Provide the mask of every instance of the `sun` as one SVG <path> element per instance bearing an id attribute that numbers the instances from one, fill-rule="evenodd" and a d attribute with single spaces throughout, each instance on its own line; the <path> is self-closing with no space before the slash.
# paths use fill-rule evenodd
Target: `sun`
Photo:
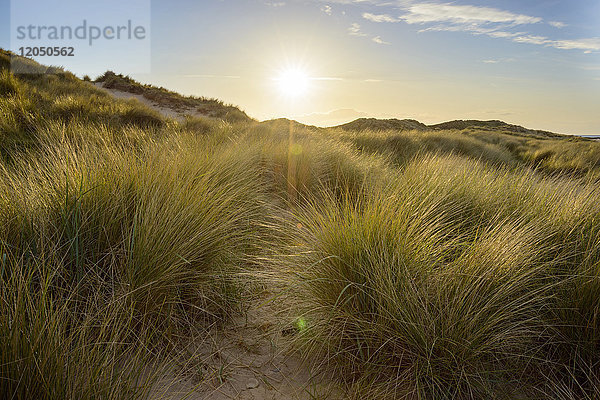
<path id="1" fill-rule="evenodd" d="M 299 68 L 288 68 L 281 71 L 278 77 L 274 78 L 280 91 L 283 95 L 295 98 L 301 97 L 307 94 L 309 87 L 310 79 L 307 73 L 303 70 Z"/>

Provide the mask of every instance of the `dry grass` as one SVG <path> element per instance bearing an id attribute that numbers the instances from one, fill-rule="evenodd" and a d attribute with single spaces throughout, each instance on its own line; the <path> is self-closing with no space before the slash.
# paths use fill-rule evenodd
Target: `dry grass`
<path id="1" fill-rule="evenodd" d="M 220 100 L 202 97 L 186 97 L 161 87 L 160 88 L 150 85 L 146 85 L 139 83 L 127 76 L 116 74 L 112 71 L 108 71 L 96 79 L 96 82 L 101 82 L 105 88 L 118 90 L 131 93 L 142 95 L 147 99 L 162 105 L 175 109 L 192 109 L 209 116 L 225 120 L 231 122 L 248 122 L 252 119 L 237 107 L 229 104 L 224 103 Z"/>
<path id="2" fill-rule="evenodd" d="M 266 123 L 190 119 L 180 122 L 169 120 L 134 102 L 118 101 L 66 72 L 50 75 L 15 75 L 6 71 L 7 53 L 0 53 L 0 97 L 0 397 L 12 398 L 145 398 L 180 364 L 192 369 L 196 359 L 182 359 L 181 344 L 213 325 L 227 326 L 246 299 L 244 287 L 264 286 L 276 293 L 273 303 L 291 316 L 285 323 L 297 327 L 296 349 L 317 367 L 336 374 L 354 398 L 595 398 L 599 396 L 600 231 L 599 143 L 492 130 L 390 131 L 312 129 L 285 120 Z"/>

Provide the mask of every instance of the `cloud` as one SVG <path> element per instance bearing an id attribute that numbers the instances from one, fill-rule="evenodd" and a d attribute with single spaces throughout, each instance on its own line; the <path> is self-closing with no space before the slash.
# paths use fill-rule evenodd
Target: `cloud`
<path id="1" fill-rule="evenodd" d="M 364 37 L 369 36 L 365 33 L 361 31 L 361 25 L 357 23 L 353 23 L 349 29 L 348 30 L 349 35 L 354 36 Z M 389 45 L 392 44 L 388 42 L 383 40 L 380 36 L 374 36 L 371 40 L 376 43 L 378 44 L 385 45 Z"/>
<path id="2" fill-rule="evenodd" d="M 513 58 L 502 58 L 498 59 L 488 59 L 482 60 L 482 63 L 489 64 L 495 64 L 507 62 L 512 62 L 517 61 Z"/>
<path id="3" fill-rule="evenodd" d="M 593 51 L 600 51 L 600 38 L 582 38 L 584 39 L 563 40 L 559 40 L 551 41 L 550 45 L 558 49 L 562 49 L 569 50 L 573 49 Z"/>
<path id="4" fill-rule="evenodd" d="M 556 21 L 549 21 L 548 24 L 556 28 L 560 28 L 559 29 L 563 28 L 567 26 L 565 23 Z"/>
<path id="5" fill-rule="evenodd" d="M 489 28 L 481 27 L 477 25 L 470 25 L 466 26 L 458 25 L 445 25 L 437 25 L 422 29 L 417 32 L 421 33 L 431 31 L 459 32 L 468 32 L 474 34 L 490 34 L 496 32 L 493 28 Z"/>
<path id="6" fill-rule="evenodd" d="M 578 67 L 580 68 L 587 71 L 600 71 L 600 65 L 592 64 L 588 64 L 586 65 L 582 65 Z"/>
<path id="7" fill-rule="evenodd" d="M 268 6 L 275 7 L 281 7 L 286 5 L 286 3 L 284 2 L 278 2 L 266 1 L 264 4 Z"/>
<path id="8" fill-rule="evenodd" d="M 241 79 L 241 76 L 227 75 L 222 75 L 202 74 L 186 74 L 188 75 L 183 75 L 183 77 L 188 78 L 199 78 L 210 79 L 214 78 L 221 79 Z"/>
<path id="9" fill-rule="evenodd" d="M 497 116 L 509 116 L 514 115 L 516 114 L 512 111 L 508 110 L 486 110 L 481 112 L 483 113 L 481 114 L 489 114 Z"/>
<path id="10" fill-rule="evenodd" d="M 325 127 L 326 126 L 334 126 L 349 122 L 362 117 L 368 117 L 367 113 L 351 109 L 337 109 L 327 112 L 317 112 L 293 117 L 298 121 L 307 124 Z"/>
<path id="11" fill-rule="evenodd" d="M 389 1 L 373 0 L 315 0 L 321 2 L 341 4 L 348 5 L 355 5 L 370 4 L 375 6 L 394 5 L 394 3 Z M 397 0 L 397 3 L 399 4 L 407 0 Z"/>
<path id="12" fill-rule="evenodd" d="M 361 31 L 361 27 L 360 24 L 354 22 L 348 30 L 349 35 L 354 36 L 358 36 L 363 37 L 367 35 Z"/>
<path id="13" fill-rule="evenodd" d="M 417 3 L 408 7 L 408 13 L 401 16 L 401 19 L 410 24 L 418 24 L 438 22 L 444 22 L 456 24 L 474 24 L 478 25 L 495 23 L 496 24 L 500 23 L 514 25 L 533 24 L 541 22 L 541 18 L 500 10 L 495 8 L 464 5 L 456 5 L 448 3 Z"/>
<path id="14" fill-rule="evenodd" d="M 396 18 L 395 18 L 387 14 L 381 14 L 363 13 L 362 16 L 366 19 L 370 21 L 379 23 L 386 22 L 399 22 L 403 20 Z"/>
<path id="15" fill-rule="evenodd" d="M 517 32 L 495 31 L 489 31 L 491 32 L 486 32 L 485 34 L 491 37 L 498 38 L 511 38 L 524 34 L 521 32 Z"/>
<path id="16" fill-rule="evenodd" d="M 563 40 L 552 40 L 544 36 L 530 35 L 515 35 L 511 36 L 511 40 L 518 43 L 521 43 L 537 45 L 543 45 L 547 47 L 551 47 L 563 50 L 582 50 L 586 53 L 590 53 L 594 51 L 600 51 L 600 38 L 587 38 Z"/>
<path id="17" fill-rule="evenodd" d="M 324 81 L 343 81 L 344 79 L 345 78 L 337 77 L 312 77 L 311 80 Z"/>
<path id="18" fill-rule="evenodd" d="M 600 51 L 600 38 L 588 38 L 565 40 L 553 40 L 545 36 L 533 35 L 523 32 L 511 32 L 476 26 L 439 25 L 419 30 L 420 33 L 430 31 L 467 32 L 476 35 L 483 35 L 495 38 L 500 38 L 509 39 L 516 43 L 538 45 L 565 50 L 582 50 L 586 53 L 590 53 L 596 51 Z"/>
<path id="19" fill-rule="evenodd" d="M 384 41 L 380 36 L 376 36 L 372 38 L 372 41 L 378 44 L 386 45 L 390 45 L 391 43 Z"/>
<path id="20" fill-rule="evenodd" d="M 326 14 L 328 15 L 332 15 L 332 7 L 328 5 L 323 5 L 320 10 Z"/>
<path id="21" fill-rule="evenodd" d="M 363 12 L 362 17 L 370 22 L 381 23 L 397 23 L 402 22 L 413 25 L 425 25 L 418 32 L 442 31 L 447 32 L 465 32 L 474 35 L 482 35 L 494 38 L 508 39 L 516 43 L 550 47 L 563 50 L 580 50 L 585 53 L 600 52 L 600 38 L 555 39 L 530 33 L 525 27 L 543 22 L 554 28 L 559 29 L 566 27 L 566 23 L 558 21 L 545 21 L 540 17 L 528 15 L 491 7 L 468 5 L 459 5 L 455 3 L 417 0 L 328 0 L 329 3 L 378 7 L 383 6 L 396 10 L 400 16 L 396 17 L 389 13 Z M 349 29 L 349 34 L 355 36 L 368 36 L 361 31 L 361 26 L 355 22 Z M 390 44 L 383 41 L 380 36 L 374 36 L 371 41 L 381 44 Z"/>
<path id="22" fill-rule="evenodd" d="M 523 36 L 516 36 L 512 38 L 513 41 L 519 43 L 524 43 L 540 45 L 544 45 L 550 42 L 548 38 L 543 36 L 530 35 L 527 35 Z"/>

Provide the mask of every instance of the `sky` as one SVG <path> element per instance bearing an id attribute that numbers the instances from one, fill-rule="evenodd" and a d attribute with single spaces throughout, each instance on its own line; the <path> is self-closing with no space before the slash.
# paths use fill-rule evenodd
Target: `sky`
<path id="1" fill-rule="evenodd" d="M 54 64 L 63 65 L 78 75 L 96 76 L 107 69 L 188 95 L 215 97 L 238 106 L 259 120 L 286 117 L 321 126 L 335 125 L 361 117 L 412 118 L 428 124 L 457 119 L 498 119 L 532 128 L 571 134 L 600 134 L 600 0 L 463 0 L 449 1 L 427 0 L 175 0 L 167 1 L 135 0 L 148 3 L 148 21 L 133 14 L 140 8 L 121 9 L 106 6 L 106 2 L 82 2 L 88 4 L 90 21 L 100 15 L 105 24 L 116 24 L 128 17 L 146 25 L 148 36 L 143 42 L 128 41 L 122 48 L 111 50 L 112 42 L 99 40 L 94 46 L 78 45 L 78 59 L 57 59 Z M 15 11 L 23 7 L 23 0 L 0 0 L 0 47 L 16 51 L 14 37 L 17 25 L 23 23 L 15 17 Z M 68 20 L 75 25 L 86 13 L 70 11 L 63 0 L 26 0 L 53 5 L 52 11 L 41 13 L 42 19 Z M 281 77 L 289 76 L 290 70 L 306 76 L 305 88 L 294 96 L 281 85 Z M 104 4 L 104 13 L 95 11 L 94 5 Z M 27 5 L 28 16 L 37 8 Z M 129 58 L 136 62 L 129 63 L 116 61 Z"/>

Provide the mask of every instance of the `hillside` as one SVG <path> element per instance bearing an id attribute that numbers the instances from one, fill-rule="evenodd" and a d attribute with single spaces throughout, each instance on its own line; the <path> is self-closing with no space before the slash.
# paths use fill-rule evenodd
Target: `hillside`
<path id="1" fill-rule="evenodd" d="M 101 82 L 145 95 L 172 107 L 198 107 L 203 101 L 219 110 L 211 117 L 170 118 L 139 101 L 120 99 L 67 71 L 19 59 L 34 75 L 10 72 L 10 53 L 0 50 L 0 399 L 178 399 L 298 400 L 495 399 L 578 400 L 600 398 L 600 142 L 532 131 L 499 122 L 462 121 L 429 127 L 412 120 L 365 120 L 335 128 L 315 128 L 284 119 L 263 122 L 226 116 L 239 114 L 218 101 L 184 96 L 107 73 Z"/>
<path id="2" fill-rule="evenodd" d="M 428 126 L 431 128 L 441 130 L 456 129 L 460 130 L 469 129 L 483 129 L 493 131 L 500 131 L 546 137 L 558 137 L 561 135 L 547 131 L 527 129 L 521 126 L 506 123 L 502 121 L 494 120 L 489 121 L 467 120 L 457 120 Z"/>
<path id="3" fill-rule="evenodd" d="M 357 131 L 372 130 L 376 131 L 395 130 L 399 131 L 408 130 L 428 130 L 427 126 L 415 120 L 407 119 L 402 120 L 394 119 L 361 118 L 354 121 L 336 127 L 348 131 Z"/>
<path id="4" fill-rule="evenodd" d="M 94 81 L 100 83 L 102 87 L 139 95 L 161 106 L 176 110 L 191 110 L 208 117 L 222 119 L 231 122 L 247 122 L 252 119 L 237 107 L 226 104 L 219 100 L 202 97 L 184 96 L 161 87 L 139 83 L 131 78 L 111 71 L 108 71 Z"/>
<path id="5" fill-rule="evenodd" d="M 469 120 L 458 120 L 430 125 L 426 125 L 418 121 L 409 119 L 400 120 L 396 119 L 387 119 L 361 118 L 354 121 L 336 127 L 344 130 L 353 131 L 361 131 L 366 130 L 379 131 L 394 130 L 398 131 L 413 130 L 418 130 L 422 131 L 431 130 L 461 130 L 470 129 L 494 131 L 546 137 L 559 137 L 560 135 L 555 133 L 539 130 L 534 130 L 496 120 L 489 121 Z"/>

